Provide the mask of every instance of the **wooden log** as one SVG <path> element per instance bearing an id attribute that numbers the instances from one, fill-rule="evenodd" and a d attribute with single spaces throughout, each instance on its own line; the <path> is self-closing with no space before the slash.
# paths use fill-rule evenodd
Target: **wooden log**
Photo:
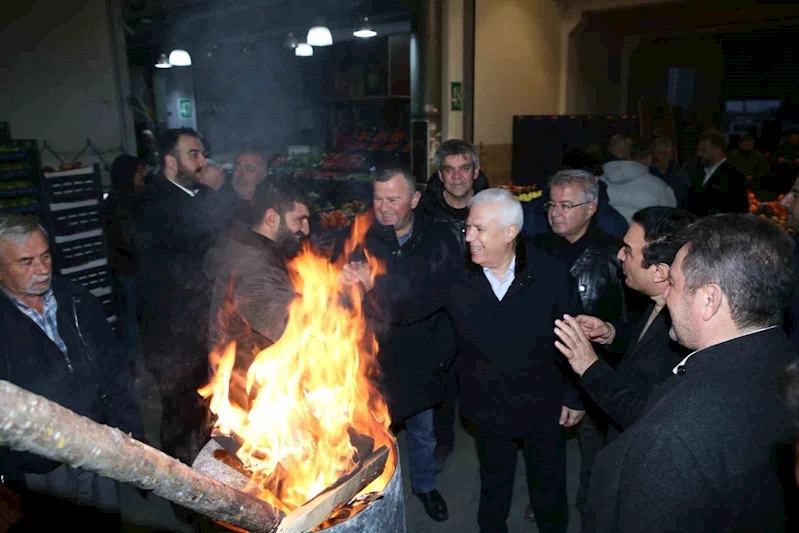
<path id="1" fill-rule="evenodd" d="M 196 472 L 179 461 L 149 446 L 134 439 L 117 429 L 102 425 L 75 413 L 43 397 L 34 394 L 0 379 L 0 444 L 16 450 L 29 452 L 147 490 L 151 490 L 159 496 L 214 519 L 254 532 L 273 533 L 285 514 L 265 502 Z"/>
<path id="2" fill-rule="evenodd" d="M 337 484 L 290 513 L 283 519 L 278 528 L 278 533 L 301 533 L 310 531 L 321 523 L 341 504 L 345 504 L 351 500 L 362 490 L 382 473 L 385 467 L 389 452 L 387 447 L 383 446 L 364 459 L 359 465 L 358 469 Z"/>

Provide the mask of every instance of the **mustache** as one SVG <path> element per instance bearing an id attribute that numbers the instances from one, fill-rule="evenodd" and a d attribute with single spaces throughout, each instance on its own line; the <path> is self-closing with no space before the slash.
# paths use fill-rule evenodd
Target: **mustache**
<path id="1" fill-rule="evenodd" d="M 31 279 L 31 284 L 36 284 L 45 282 L 49 282 L 51 279 L 52 275 L 41 276 L 39 275 L 33 275 Z"/>

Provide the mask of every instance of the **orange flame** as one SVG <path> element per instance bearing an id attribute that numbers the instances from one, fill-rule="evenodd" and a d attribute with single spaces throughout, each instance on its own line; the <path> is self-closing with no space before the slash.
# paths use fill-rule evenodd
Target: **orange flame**
<path id="1" fill-rule="evenodd" d="M 353 431 L 373 438 L 375 449 L 385 444 L 391 452 L 383 474 L 360 493 L 381 492 L 393 474 L 396 464 L 388 408 L 374 381 L 378 371 L 377 344 L 362 315 L 361 298 L 355 288 L 345 289 L 338 279 L 344 260 L 335 266 L 306 247 L 288 266 L 296 297 L 290 305 L 288 321 L 284 333 L 276 343 L 257 354 L 243 381 L 233 366 L 236 358 L 235 343 L 230 343 L 221 354 L 215 351 L 209 355 L 214 374 L 210 383 L 197 391 L 205 398 L 211 397 L 210 409 L 217 417 L 216 426 L 221 433 L 236 436 L 243 444 L 236 455 L 253 475 L 249 490 L 279 509 L 290 511 L 310 500 L 353 469 L 359 459 L 348 432 Z M 371 222 L 369 217 L 358 217 L 345 248 L 345 258 L 361 245 Z M 364 252 L 374 274 L 383 270 L 374 259 Z M 249 398 L 249 410 L 230 399 Z"/>

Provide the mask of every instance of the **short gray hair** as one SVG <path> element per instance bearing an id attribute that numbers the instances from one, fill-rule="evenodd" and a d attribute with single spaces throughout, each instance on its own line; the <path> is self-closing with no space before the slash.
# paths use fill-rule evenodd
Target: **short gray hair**
<path id="1" fill-rule="evenodd" d="M 15 244 L 20 244 L 27 240 L 30 235 L 36 231 L 40 231 L 47 240 L 48 238 L 48 233 L 35 217 L 23 215 L 8 214 L 4 215 L 0 215 L 0 247 L 7 242 L 11 242 Z"/>
<path id="2" fill-rule="evenodd" d="M 389 181 L 398 175 L 402 176 L 408 184 L 410 193 L 412 196 L 417 190 L 417 184 L 415 176 L 407 169 L 400 167 L 387 167 L 376 172 L 373 178 L 373 182 L 377 182 L 384 183 Z"/>
<path id="3" fill-rule="evenodd" d="M 549 190 L 556 186 L 573 185 L 579 185 L 583 191 L 584 201 L 590 203 L 597 203 L 599 194 L 599 186 L 596 178 L 590 173 L 583 170 L 575 169 L 561 170 L 551 177 L 548 183 Z"/>
<path id="4" fill-rule="evenodd" d="M 444 159 L 453 155 L 466 157 L 470 157 L 473 167 L 479 167 L 479 158 L 476 150 L 472 144 L 460 139 L 450 139 L 441 144 L 437 149 L 434 155 L 434 161 L 437 168 L 441 169 Z"/>
<path id="5" fill-rule="evenodd" d="M 490 204 L 499 207 L 498 217 L 503 229 L 515 224 L 521 232 L 523 225 L 523 210 L 520 202 L 515 196 L 505 189 L 497 188 L 489 188 L 478 193 L 469 200 L 468 205 L 470 209 L 477 205 Z"/>

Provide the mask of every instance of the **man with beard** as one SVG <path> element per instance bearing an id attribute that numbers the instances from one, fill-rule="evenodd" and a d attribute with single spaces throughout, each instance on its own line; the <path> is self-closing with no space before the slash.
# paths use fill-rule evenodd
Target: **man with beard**
<path id="1" fill-rule="evenodd" d="M 710 130 L 700 134 L 697 151 L 700 167 L 693 174 L 691 188 L 686 198 L 685 209 L 699 216 L 705 216 L 720 213 L 747 213 L 749 209 L 746 187 L 746 181 L 744 175 L 739 171 L 727 160 L 726 149 L 727 142 L 726 137 L 723 133 L 717 130 Z"/>
<path id="2" fill-rule="evenodd" d="M 141 328 L 143 349 L 146 363 L 158 384 L 163 408 L 161 426 L 161 450 L 189 464 L 207 439 L 206 409 L 196 392 L 207 378 L 206 330 L 210 288 L 200 268 L 203 257 L 218 233 L 228 223 L 219 214 L 215 206 L 219 197 L 216 191 L 221 185 L 217 169 L 207 169 L 203 143 L 194 129 L 169 129 L 161 139 L 162 171 L 154 177 L 152 185 L 142 192 L 139 201 L 133 208 L 136 244 L 139 257 Z"/>
<path id="3" fill-rule="evenodd" d="M 288 308 L 295 295 L 289 276 L 287 264 L 301 249 L 309 234 L 309 209 L 302 193 L 287 182 L 261 182 L 255 189 L 251 204 L 253 224 L 249 227 L 237 223 L 217 240 L 204 257 L 202 267 L 207 279 L 213 283 L 209 320 L 209 351 L 221 351 L 231 342 L 236 342 L 236 368 L 246 372 L 255 355 L 278 340 L 283 333 L 288 317 Z M 237 398 L 240 405 L 246 405 L 246 398 Z"/>
<path id="4" fill-rule="evenodd" d="M 671 336 L 692 352 L 673 368 L 673 374 L 652 393 L 640 417 L 600 454 L 595 465 L 583 527 L 583 532 L 713 532 L 785 531 L 785 497 L 776 450 L 795 437 L 790 412 L 778 391 L 777 376 L 796 356 L 796 350 L 779 328 L 785 301 L 794 288 L 792 240 L 779 226 L 751 215 L 723 214 L 698 220 L 686 229 L 686 243 L 678 252 L 669 272 L 669 285 L 664 295 L 672 319 Z"/>
<path id="5" fill-rule="evenodd" d="M 0 378 L 57 403 L 96 422 L 118 427 L 140 439 L 143 433 L 138 410 L 133 399 L 132 382 L 124 354 L 120 353 L 99 301 L 88 290 L 66 278 L 52 275 L 52 261 L 46 232 L 33 218 L 14 215 L 2 215 L 0 219 Z M 53 516 L 90 523 L 102 530 L 119 530 L 119 501 L 116 483 L 109 479 L 36 456 L 0 447 L 0 472 L 4 483 L 21 496 L 23 519 L 12 531 L 42 531 L 51 528 Z"/>

